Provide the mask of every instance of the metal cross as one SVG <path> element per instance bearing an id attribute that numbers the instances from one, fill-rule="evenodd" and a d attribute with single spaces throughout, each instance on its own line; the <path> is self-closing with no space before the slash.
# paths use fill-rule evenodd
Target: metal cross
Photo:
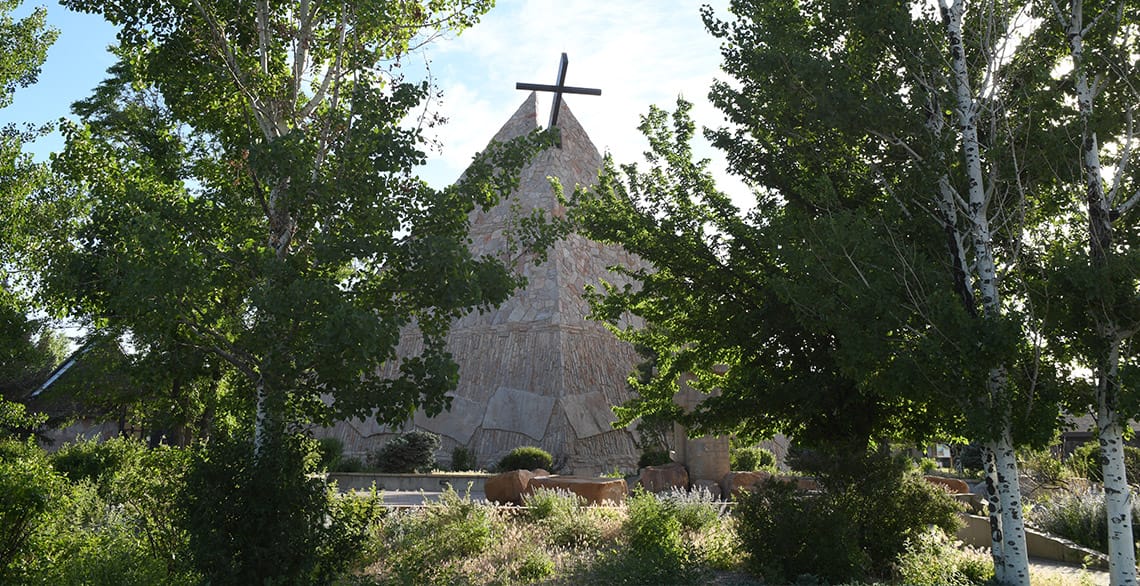
<path id="1" fill-rule="evenodd" d="M 564 85 L 568 63 L 567 53 L 562 52 L 556 85 L 548 85 L 524 83 L 520 82 L 516 83 L 516 89 L 525 90 L 554 92 L 554 98 L 548 128 L 554 128 L 557 124 L 560 107 L 563 93 L 581 94 L 597 96 L 601 95 L 601 89 L 573 87 Z"/>

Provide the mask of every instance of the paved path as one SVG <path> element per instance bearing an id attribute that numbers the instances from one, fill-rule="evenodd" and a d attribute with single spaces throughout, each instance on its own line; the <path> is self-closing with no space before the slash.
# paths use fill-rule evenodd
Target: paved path
<path id="1" fill-rule="evenodd" d="M 1085 569 L 1080 567 L 1038 558 L 1030 558 L 1031 576 L 1039 579 L 1043 576 L 1058 576 L 1061 580 L 1061 584 L 1068 586 L 1106 586 L 1110 585 L 1109 574 L 1106 570 Z"/>

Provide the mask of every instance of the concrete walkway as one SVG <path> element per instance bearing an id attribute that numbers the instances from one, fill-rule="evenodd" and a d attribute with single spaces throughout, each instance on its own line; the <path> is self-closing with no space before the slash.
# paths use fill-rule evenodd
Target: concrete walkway
<path id="1" fill-rule="evenodd" d="M 1106 586 L 1110 585 L 1109 573 L 1103 570 L 1087 569 L 1077 566 L 1036 558 L 1030 558 L 1030 565 L 1031 576 L 1034 583 L 1051 578 L 1058 580 L 1059 584 L 1066 586 Z"/>

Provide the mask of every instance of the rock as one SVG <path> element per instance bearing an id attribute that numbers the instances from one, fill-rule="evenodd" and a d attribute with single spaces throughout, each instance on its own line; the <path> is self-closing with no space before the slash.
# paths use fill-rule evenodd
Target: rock
<path id="1" fill-rule="evenodd" d="M 728 497 L 735 497 L 747 490 L 752 490 L 757 485 L 767 481 L 772 475 L 763 471 L 751 471 L 749 472 L 730 472 L 724 475 L 720 483 L 722 494 Z"/>
<path id="2" fill-rule="evenodd" d="M 653 493 L 658 493 L 674 489 L 686 489 L 689 484 L 688 470 L 681 463 L 673 462 L 662 466 L 650 466 L 643 469 L 637 484 L 641 486 L 647 491 Z"/>
<path id="3" fill-rule="evenodd" d="M 532 470 L 534 477 L 550 476 L 552 474 L 544 469 L 539 468 Z"/>
<path id="4" fill-rule="evenodd" d="M 587 504 L 596 505 L 608 503 L 619 504 L 624 503 L 628 488 L 624 479 L 590 478 L 567 476 L 546 476 L 531 479 L 525 492 L 529 494 L 540 488 L 554 490 L 566 490 L 578 495 L 587 501 Z"/>
<path id="5" fill-rule="evenodd" d="M 485 483 L 485 494 L 488 501 L 503 503 L 523 504 L 523 495 L 527 493 L 530 482 L 536 476 L 532 472 L 525 470 L 516 470 L 499 474 L 487 479 Z"/>
<path id="6" fill-rule="evenodd" d="M 796 485 L 797 490 L 806 492 L 815 491 L 819 491 L 820 487 L 816 479 L 809 477 L 780 477 L 781 480 L 789 481 L 793 481 Z"/>
<path id="7" fill-rule="evenodd" d="M 702 489 L 708 491 L 714 499 L 720 499 L 722 492 L 720 484 L 715 481 L 709 480 L 697 480 L 692 483 L 692 490 L 696 491 Z"/>
<path id="8" fill-rule="evenodd" d="M 924 479 L 929 483 L 944 487 L 952 494 L 967 494 L 971 492 L 969 485 L 962 480 L 958 479 L 935 476 L 924 476 Z"/>

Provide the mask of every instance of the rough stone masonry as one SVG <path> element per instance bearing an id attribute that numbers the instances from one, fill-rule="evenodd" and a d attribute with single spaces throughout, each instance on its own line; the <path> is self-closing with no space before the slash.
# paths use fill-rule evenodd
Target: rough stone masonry
<path id="1" fill-rule="evenodd" d="M 583 297 L 584 286 L 605 280 L 620 286 L 627 281 L 606 268 L 613 265 L 638 266 L 641 261 L 624 250 L 572 235 L 554 245 L 545 264 L 521 266 L 529 285 L 493 311 L 469 315 L 453 323 L 447 346 L 460 366 L 460 379 L 449 411 L 430 419 L 421 412 L 399 429 L 379 425 L 373 420 L 343 422 L 318 434 L 342 439 L 347 454 L 365 455 L 398 432 L 418 428 L 441 434 L 444 443 L 437 458 L 446 463 L 455 445 L 469 448 L 483 467 L 492 465 L 513 448 L 526 445 L 540 446 L 565 464 L 563 472 L 584 475 L 635 468 L 638 455 L 631 431 L 613 429 L 611 407 L 629 398 L 626 379 L 640 359 L 629 344 L 618 341 L 602 324 L 585 319 L 590 307 Z M 474 254 L 501 254 L 507 247 L 506 233 L 511 219 L 510 204 L 517 205 L 524 216 L 537 207 L 551 214 L 562 213 L 547 177 L 557 177 L 568 194 L 576 185 L 595 184 L 602 157 L 564 101 L 558 116 L 562 147 L 547 149 L 523 169 L 519 189 L 507 201 L 488 211 L 473 213 L 470 237 Z M 502 142 L 537 129 L 537 99 L 533 92 L 493 138 Z M 398 353 L 403 356 L 418 354 L 423 342 L 411 331 L 402 337 Z"/>

